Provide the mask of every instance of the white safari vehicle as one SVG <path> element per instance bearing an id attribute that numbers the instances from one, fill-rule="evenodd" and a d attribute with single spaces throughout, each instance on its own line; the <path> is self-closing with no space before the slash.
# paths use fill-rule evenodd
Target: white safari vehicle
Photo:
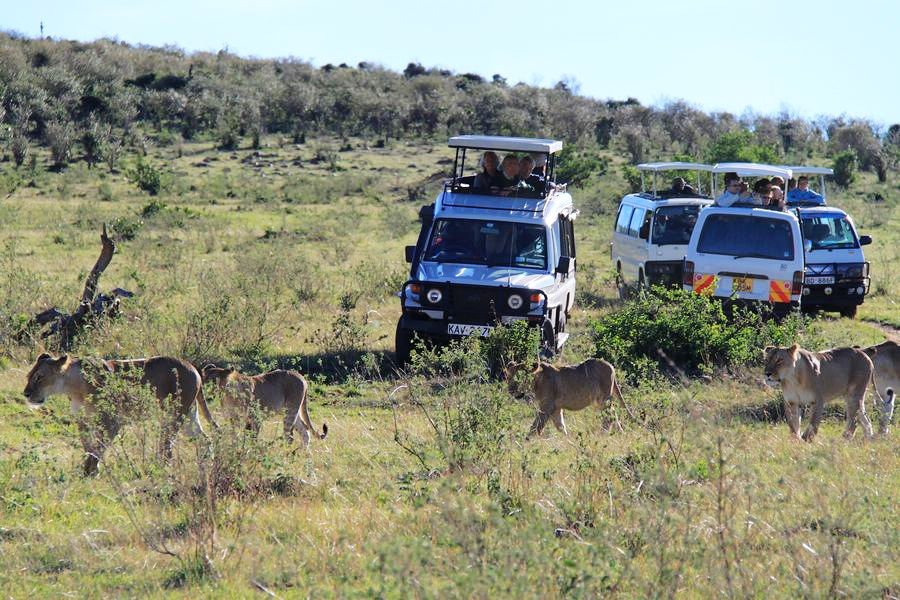
<path id="1" fill-rule="evenodd" d="M 871 244 L 872 238 L 867 235 L 859 236 L 849 215 L 839 208 L 824 206 L 796 208 L 804 234 L 806 262 L 802 301 L 803 311 L 826 310 L 840 312 L 842 316 L 853 318 L 869 289 L 869 264 L 865 259 L 862 246 Z"/>
<path id="2" fill-rule="evenodd" d="M 793 212 L 772 210 L 736 202 L 729 207 L 710 206 L 701 212 L 687 248 L 683 271 L 683 285 L 685 290 L 734 300 L 769 304 L 776 315 L 782 315 L 800 306 L 804 272 L 804 251 L 800 221 Z M 713 174 L 735 172 L 743 177 L 769 177 L 777 175 L 788 181 L 793 174 L 789 168 L 749 163 L 725 163 L 715 165 L 712 170 Z"/>
<path id="3" fill-rule="evenodd" d="M 642 179 L 642 192 L 625 195 L 620 202 L 610 245 L 611 258 L 617 274 L 617 283 L 621 294 L 629 284 L 644 287 L 655 285 L 678 286 L 682 280 L 682 267 L 686 248 L 701 209 L 713 203 L 709 195 L 711 189 L 710 172 L 713 166 L 697 163 L 671 162 L 638 164 Z M 659 187 L 659 175 L 666 172 L 673 174 L 681 172 L 694 172 L 697 179 L 681 189 L 671 189 L 666 178 L 664 187 Z M 652 185 L 648 185 L 645 174 L 652 174 Z"/>
<path id="4" fill-rule="evenodd" d="M 406 260 L 411 263 L 410 277 L 400 293 L 402 314 L 396 329 L 396 351 L 398 363 L 408 362 L 413 338 L 439 342 L 471 335 L 487 335 L 493 327 L 522 319 L 540 330 L 545 353 L 558 351 L 567 339 L 566 322 L 575 302 L 575 245 L 573 223 L 578 213 L 565 186 L 553 183 L 556 157 L 562 148 L 562 141 L 492 136 L 459 136 L 449 139 L 449 146 L 456 149 L 453 177 L 445 183 L 434 204 L 421 209 L 422 226 L 417 245 L 406 247 Z M 523 157 L 528 154 L 546 160 L 545 176 L 530 179 L 531 184 L 482 186 L 476 174 L 482 173 L 481 162 L 486 152 Z"/>
<path id="5" fill-rule="evenodd" d="M 801 193 L 797 199 L 788 201 L 788 206 L 793 208 L 801 221 L 806 262 L 804 283 L 802 293 L 802 310 L 810 312 L 818 310 L 835 311 L 846 317 L 853 318 L 869 289 L 869 264 L 865 259 L 862 247 L 871 243 L 872 237 L 858 234 L 851 217 L 840 208 L 827 206 L 826 176 L 834 175 L 832 168 L 809 166 L 789 166 L 794 175 L 818 179 L 818 191 L 805 195 Z"/>

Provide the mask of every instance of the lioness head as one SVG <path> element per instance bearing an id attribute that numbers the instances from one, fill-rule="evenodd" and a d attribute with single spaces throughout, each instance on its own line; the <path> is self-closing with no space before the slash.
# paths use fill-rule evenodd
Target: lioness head
<path id="1" fill-rule="evenodd" d="M 201 377 L 204 382 L 212 382 L 219 386 L 224 386 L 231 379 L 235 376 L 237 372 L 235 368 L 224 368 L 218 367 L 212 364 L 206 364 L 201 371 Z"/>
<path id="2" fill-rule="evenodd" d="M 64 378 L 69 361 L 68 355 L 63 355 L 58 358 L 53 358 L 50 354 L 42 353 L 37 359 L 27 376 L 27 382 L 23 393 L 30 406 L 38 406 L 44 403 L 49 396 L 63 392 Z"/>
<path id="3" fill-rule="evenodd" d="M 790 348 L 766 347 L 764 351 L 766 384 L 773 386 L 777 383 L 781 383 L 786 379 L 798 375 L 802 377 L 809 374 L 818 375 L 820 371 L 820 362 L 809 352 L 802 349 L 795 343 Z"/>

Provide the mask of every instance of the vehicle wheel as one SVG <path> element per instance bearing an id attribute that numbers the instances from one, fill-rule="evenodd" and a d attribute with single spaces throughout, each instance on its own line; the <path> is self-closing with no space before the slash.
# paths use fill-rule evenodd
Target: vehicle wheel
<path id="1" fill-rule="evenodd" d="M 541 334 L 540 351 L 540 358 L 546 360 L 551 359 L 556 353 L 556 336 L 551 323 L 547 322 L 542 328 Z"/>
<path id="2" fill-rule="evenodd" d="M 627 284 L 624 281 L 621 271 L 621 265 L 617 265 L 616 275 L 616 279 L 615 281 L 617 289 L 619 299 L 623 301 L 628 299 L 629 296 Z"/>
<path id="3" fill-rule="evenodd" d="M 648 286 L 644 274 L 643 270 L 639 271 L 638 288 L 639 291 L 648 291 Z"/>
<path id="4" fill-rule="evenodd" d="M 410 362 L 413 337 L 413 332 L 408 329 L 402 328 L 398 321 L 395 338 L 395 353 L 397 366 L 403 367 Z"/>
<path id="5" fill-rule="evenodd" d="M 840 312 L 841 316 L 846 318 L 853 319 L 857 316 L 858 309 L 858 305 L 854 305 L 852 306 L 843 308 Z"/>

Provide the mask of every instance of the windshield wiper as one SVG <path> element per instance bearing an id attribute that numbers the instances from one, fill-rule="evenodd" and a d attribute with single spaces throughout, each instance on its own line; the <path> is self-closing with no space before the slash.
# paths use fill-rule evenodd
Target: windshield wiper
<path id="1" fill-rule="evenodd" d="M 744 254 L 742 255 L 738 255 L 732 257 L 735 259 L 748 258 L 757 258 L 772 259 L 772 257 L 766 255 L 756 254 Z"/>

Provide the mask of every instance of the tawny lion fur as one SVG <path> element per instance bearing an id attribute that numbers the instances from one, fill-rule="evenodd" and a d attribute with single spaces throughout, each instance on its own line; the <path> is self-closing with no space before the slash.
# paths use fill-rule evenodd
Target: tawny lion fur
<path id="1" fill-rule="evenodd" d="M 311 422 L 308 412 L 308 384 L 299 372 L 292 370 L 275 370 L 252 376 L 242 374 L 233 368 L 220 368 L 213 365 L 208 365 L 203 368 L 202 374 L 204 381 L 211 381 L 223 391 L 223 406 L 233 415 L 239 415 L 246 419 L 246 427 L 258 431 L 261 424 L 258 417 L 251 408 L 251 402 L 264 411 L 269 412 L 284 411 L 283 423 L 285 439 L 290 443 L 293 439 L 293 430 L 298 430 L 303 438 L 305 447 L 309 445 L 309 430 L 319 439 L 324 439 L 328 432 L 327 424 L 323 424 L 323 433 L 319 434 Z"/>
<path id="2" fill-rule="evenodd" d="M 128 385 L 149 386 L 162 406 L 172 409 L 163 422 L 160 443 L 160 453 L 170 457 L 175 437 L 181 422 L 191 414 L 196 429 L 202 430 L 197 414 L 191 412 L 194 407 L 210 423 L 215 426 L 202 392 L 201 377 L 192 364 L 177 358 L 162 356 L 129 360 L 82 359 L 65 355 L 55 358 L 45 353 L 39 356 L 28 374 L 24 395 L 31 406 L 42 405 L 49 396 L 60 394 L 69 396 L 73 413 L 80 416 L 79 429 L 86 456 L 84 467 L 85 475 L 95 474 L 107 446 L 121 428 L 123 417 L 128 417 L 140 410 L 138 395 L 112 393 L 105 394 L 104 386 L 111 377 L 121 377 Z M 171 397 L 172 403 L 164 402 Z"/>
<path id="3" fill-rule="evenodd" d="M 540 363 L 532 373 L 534 394 L 538 407 L 538 413 L 531 427 L 528 435 L 540 434 L 549 418 L 555 426 L 567 436 L 562 410 L 581 410 L 595 402 L 601 410 L 614 394 L 631 418 L 637 420 L 626 403 L 616 380 L 614 367 L 604 359 L 591 358 L 577 365 L 558 367 L 547 364 Z M 513 363 L 507 370 L 508 385 L 511 393 L 517 395 L 516 373 L 521 367 Z M 621 428 L 616 416 L 616 424 Z"/>
<path id="4" fill-rule="evenodd" d="M 858 418 L 867 437 L 872 437 L 871 423 L 865 411 L 865 397 L 868 385 L 873 380 L 874 370 L 872 362 L 864 352 L 857 348 L 843 347 L 820 352 L 810 352 L 795 344 L 788 348 L 767 347 L 764 351 L 766 379 L 770 386 L 780 382 L 783 391 L 785 415 L 791 435 L 810 442 L 817 434 L 826 402 L 834 398 L 845 397 L 847 422 L 844 436 L 849 439 L 854 434 Z M 807 429 L 801 434 L 801 408 L 812 405 L 812 415 Z"/>
<path id="5" fill-rule="evenodd" d="M 863 349 L 863 351 L 872 361 L 875 369 L 874 376 L 876 384 L 876 390 L 882 401 L 880 434 L 888 434 L 895 404 L 896 395 L 900 389 L 900 344 L 893 341 L 886 341 L 880 344 Z"/>

